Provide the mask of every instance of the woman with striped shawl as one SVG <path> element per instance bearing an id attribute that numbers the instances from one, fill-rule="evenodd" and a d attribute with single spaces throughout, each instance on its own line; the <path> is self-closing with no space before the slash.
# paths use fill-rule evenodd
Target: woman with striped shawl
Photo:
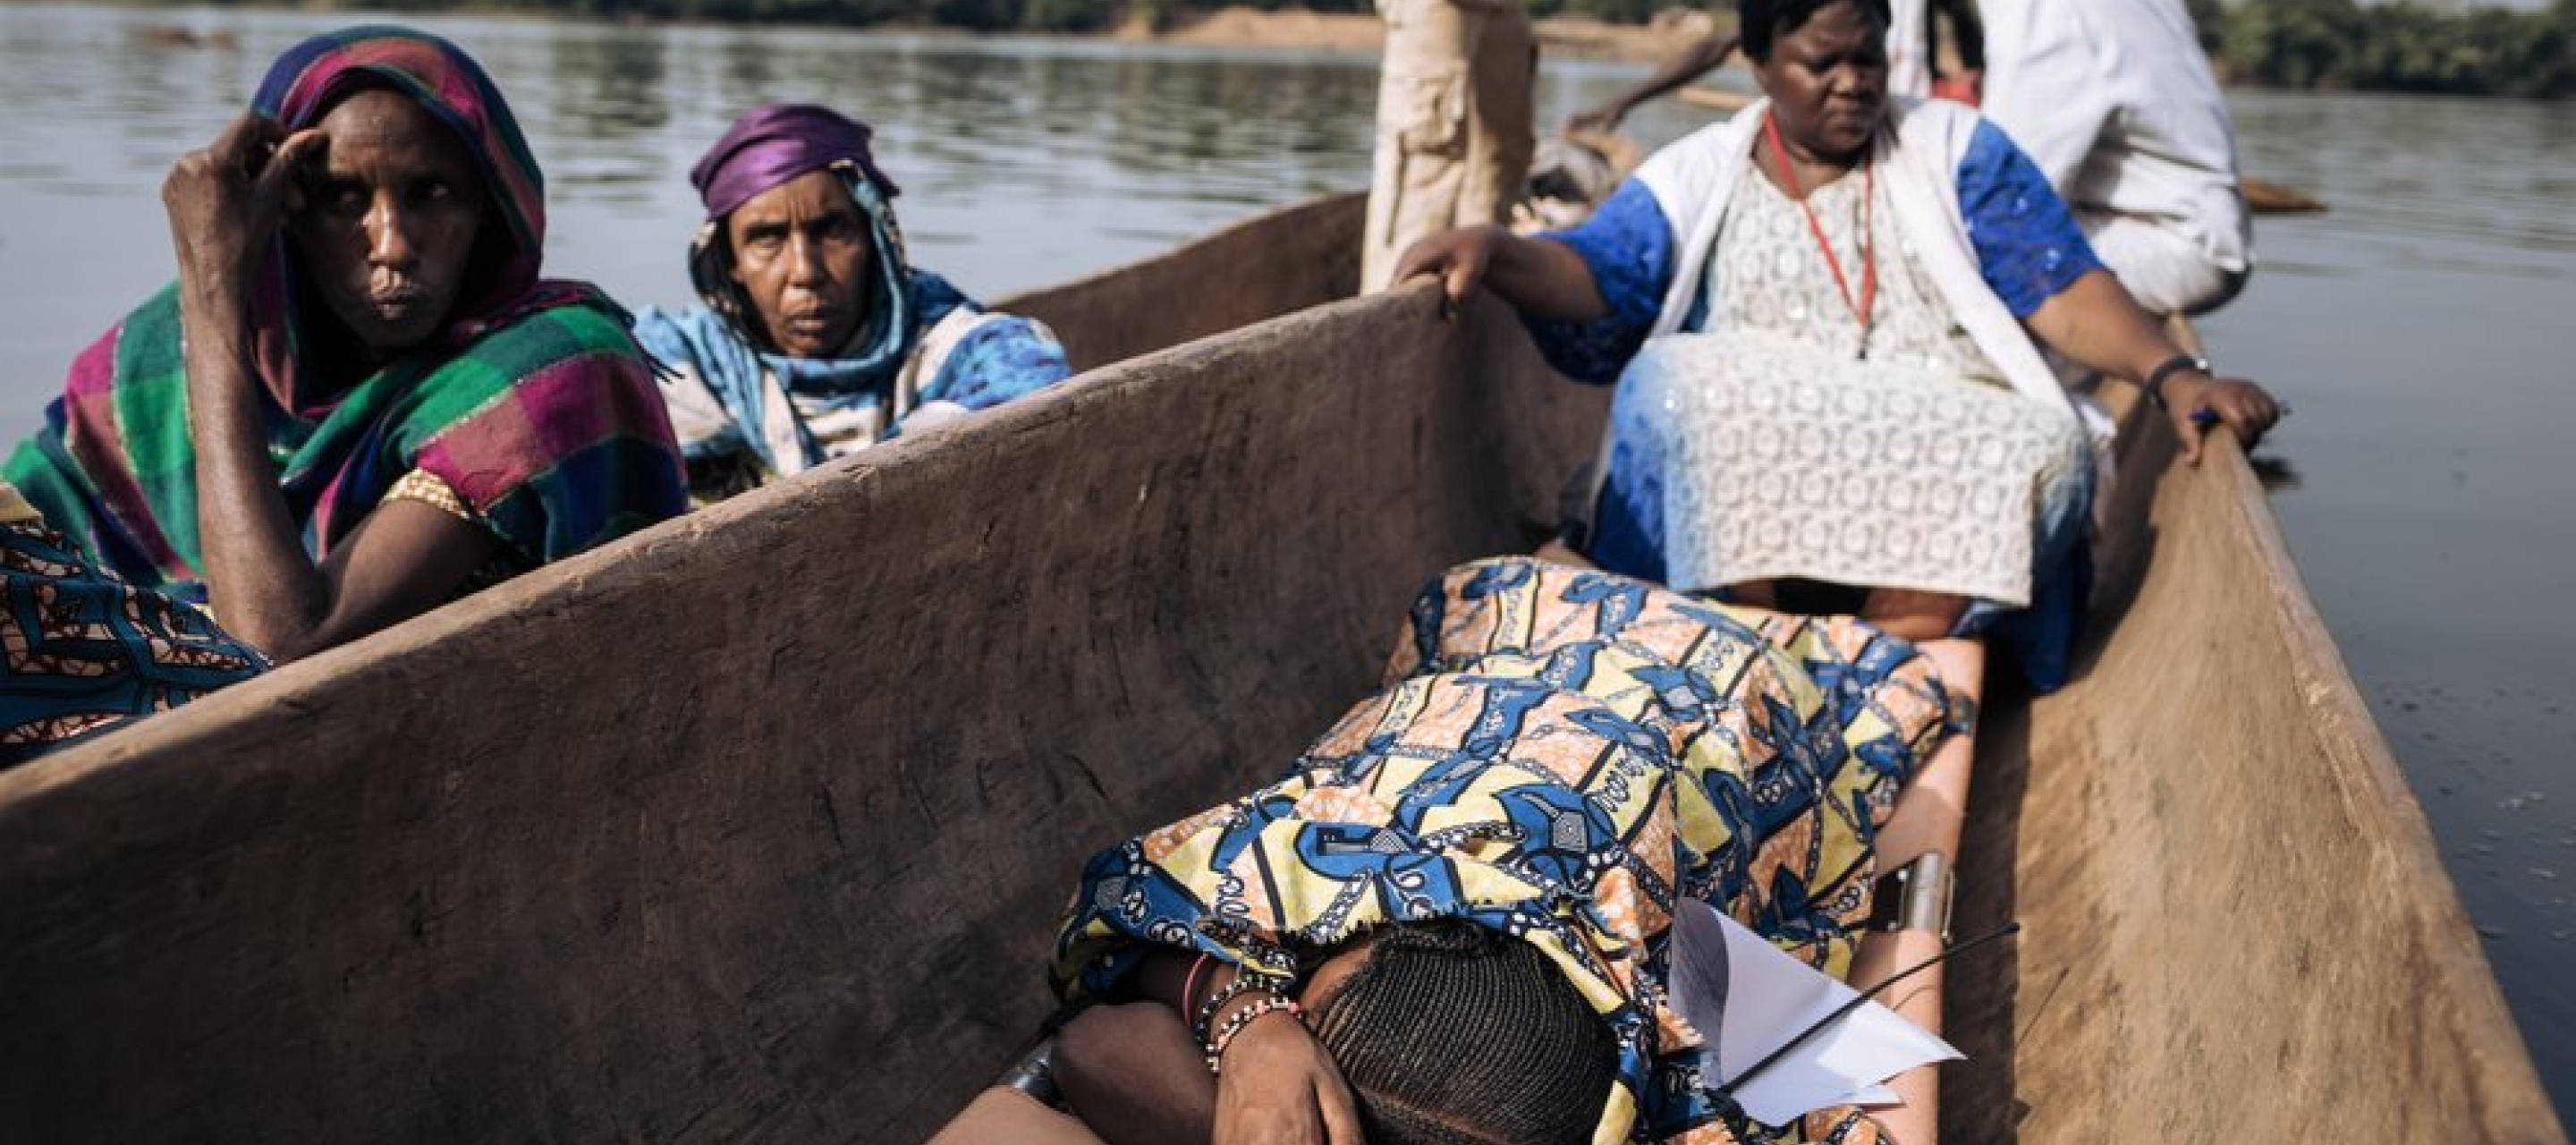
<path id="1" fill-rule="evenodd" d="M 684 478 L 668 419 L 624 313 L 588 284 L 542 280 L 543 180 L 512 113 L 480 66 L 451 43 L 407 29 L 360 26 L 296 45 L 273 65 L 250 106 L 210 147 L 181 158 L 163 186 L 180 276 L 78 357 L 44 427 L 0 471 L 66 546 L 27 564 L 38 592 L 67 559 L 92 590 L 170 606 L 204 629 L 201 604 L 260 659 L 283 663 L 412 617 L 486 582 L 572 555 L 685 510 Z M 70 665 L 36 654 L 12 660 L 0 685 L 0 733 L 40 742 L 183 701 L 195 688 L 156 688 L 144 699 L 93 686 L 69 725 L 42 675 L 130 678 L 130 668 Z M 11 609 L 7 641 L 44 652 L 55 639 L 49 611 Z"/>
<path id="2" fill-rule="evenodd" d="M 510 110 L 480 66 L 449 42 L 407 29 L 362 26 L 306 40 L 276 61 L 250 107 L 211 147 L 182 158 L 164 185 L 180 276 L 79 357 L 44 429 L 6 463 L 6 479 L 106 572 L 211 608 L 229 630 L 279 662 L 325 649 L 422 612 L 481 582 L 577 553 L 685 509 L 683 479 L 667 417 L 622 312 L 590 285 L 539 279 L 544 233 L 542 177 Z"/>

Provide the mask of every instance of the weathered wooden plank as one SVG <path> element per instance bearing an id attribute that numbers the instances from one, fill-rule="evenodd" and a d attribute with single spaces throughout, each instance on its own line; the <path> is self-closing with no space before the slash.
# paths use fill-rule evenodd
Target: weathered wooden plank
<path id="1" fill-rule="evenodd" d="M 1317 199 L 1272 211 L 1153 259 L 1003 301 L 1002 308 L 1040 318 L 1064 335 L 1076 369 L 1089 369 L 1253 324 L 1356 292 L 1358 280 L 1356 256 L 1364 223 L 1365 195 L 1354 193 Z"/>

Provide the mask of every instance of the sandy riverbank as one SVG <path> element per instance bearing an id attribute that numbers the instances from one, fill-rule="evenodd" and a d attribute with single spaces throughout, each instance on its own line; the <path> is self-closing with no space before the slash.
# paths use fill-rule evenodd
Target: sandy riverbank
<path id="1" fill-rule="evenodd" d="M 1241 7 L 1228 7 L 1209 12 L 1179 14 L 1158 30 L 1135 25 L 1118 32 L 1120 38 L 1207 46 L 1321 50 L 1373 54 L 1380 50 L 1384 26 L 1375 14 L 1327 13 L 1295 8 L 1267 12 Z M 1535 30 L 1543 52 L 1553 58 L 1652 61 L 1672 52 L 1679 45 L 1716 28 L 1715 18 L 1697 9 L 1667 8 L 1646 25 L 1616 25 L 1581 17 L 1550 17 L 1538 21 Z"/>

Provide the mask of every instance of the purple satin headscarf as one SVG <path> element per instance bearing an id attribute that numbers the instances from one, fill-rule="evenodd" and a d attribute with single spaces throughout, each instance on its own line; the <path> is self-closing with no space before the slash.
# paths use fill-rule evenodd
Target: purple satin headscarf
<path id="1" fill-rule="evenodd" d="M 843 161 L 853 162 L 886 199 L 895 196 L 899 189 L 873 164 L 868 127 L 818 105 L 781 103 L 761 106 L 739 118 L 691 170 L 691 181 L 700 193 L 710 220 L 721 219 L 750 199 L 806 173 Z"/>

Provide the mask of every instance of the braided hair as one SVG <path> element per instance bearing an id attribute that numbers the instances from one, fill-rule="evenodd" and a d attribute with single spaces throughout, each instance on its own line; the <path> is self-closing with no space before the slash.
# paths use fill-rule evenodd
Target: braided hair
<path id="1" fill-rule="evenodd" d="M 1839 3 L 1849 2 L 1858 5 L 1863 15 L 1874 18 L 1879 28 L 1884 30 L 1893 22 L 1889 0 L 1741 0 L 1739 7 L 1740 47 L 1747 57 L 1758 62 L 1768 63 L 1776 36 L 1783 33 L 1793 33 L 1820 11 Z"/>
<path id="2" fill-rule="evenodd" d="M 1472 923 L 1454 919 L 1394 926 L 1376 935 L 1365 960 L 1313 1014 L 1314 1032 L 1359 1100 L 1366 1139 L 1373 1145 L 1586 1145 L 1600 1121 L 1617 1068 L 1615 1035 L 1566 977 L 1536 946 Z"/>

